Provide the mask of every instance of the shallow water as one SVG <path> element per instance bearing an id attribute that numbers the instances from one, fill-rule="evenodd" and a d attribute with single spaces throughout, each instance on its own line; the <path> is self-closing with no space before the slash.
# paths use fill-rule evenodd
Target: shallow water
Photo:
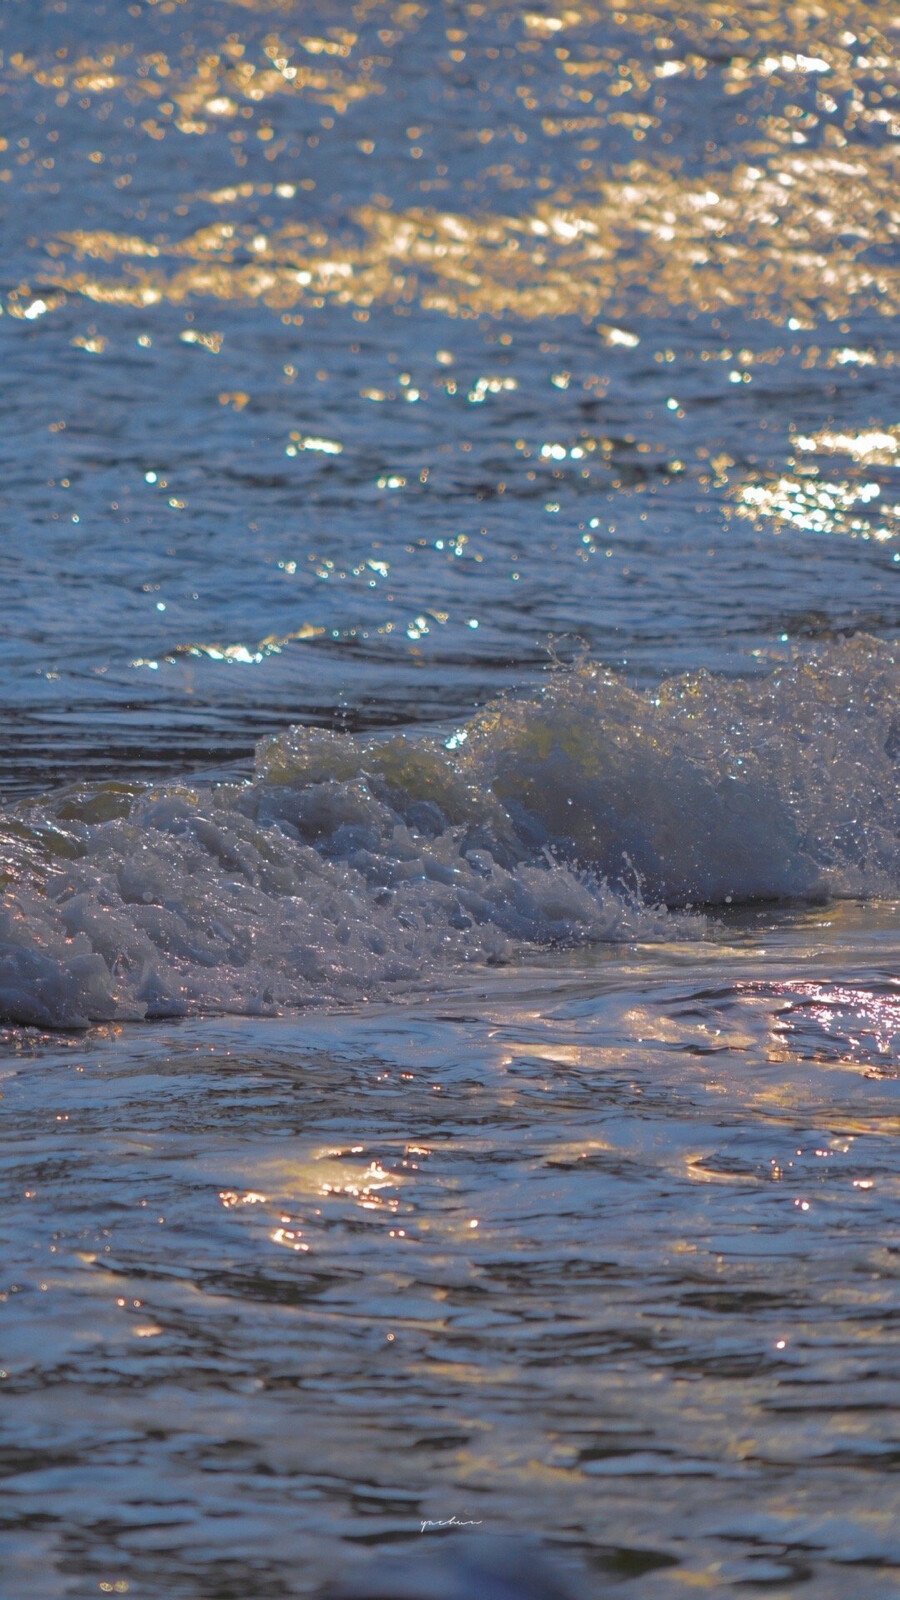
<path id="1" fill-rule="evenodd" d="M 715 946 L 616 951 L 470 982 L 435 1001 L 279 1022 L 201 1022 L 94 1030 L 89 1036 L 9 1035 L 4 1107 L 17 1136 L 4 1157 L 6 1481 L 7 1594 L 94 1594 L 98 1583 L 126 1581 L 137 1595 L 302 1595 L 381 1545 L 421 1543 L 420 1519 L 476 1519 L 491 1533 L 539 1528 L 554 1548 L 594 1578 L 662 1598 L 696 1587 L 837 1596 L 895 1594 L 900 1565 L 896 1513 L 897 1388 L 898 1006 L 894 917 L 848 905 L 837 912 L 739 918 Z"/>
<path id="2" fill-rule="evenodd" d="M 841 1600 L 896 1595 L 898 1066 L 898 424 L 896 402 L 896 19 L 884 4 L 537 6 L 173 0 L 127 6 L 55 0 L 0 14 L 1 387 L 0 912 L 0 1239 L 0 1599 L 304 1596 L 388 1553 L 423 1554 L 422 1520 L 473 1521 L 476 1535 L 535 1533 L 588 1593 L 742 1592 Z"/>

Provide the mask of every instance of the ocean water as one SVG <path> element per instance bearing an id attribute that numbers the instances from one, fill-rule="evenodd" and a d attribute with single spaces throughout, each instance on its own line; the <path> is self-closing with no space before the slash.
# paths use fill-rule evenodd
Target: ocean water
<path id="1" fill-rule="evenodd" d="M 281 0 L 37 0 L 0 9 L 0 751 L 0 1600 L 274 1600 L 333 1593 L 430 1600 L 702 1593 L 883 1600 L 900 1592 L 897 1486 L 900 1061 L 900 416 L 897 403 L 897 16 L 882 2 L 620 5 Z"/>

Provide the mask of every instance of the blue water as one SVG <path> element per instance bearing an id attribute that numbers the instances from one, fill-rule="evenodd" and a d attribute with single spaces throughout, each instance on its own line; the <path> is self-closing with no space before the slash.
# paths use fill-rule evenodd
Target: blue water
<path id="1" fill-rule="evenodd" d="M 2 1092 L 0 1600 L 308 1595 L 410 1549 L 432 1574 L 422 1520 L 471 1519 L 486 1539 L 531 1530 L 570 1580 L 666 1600 L 686 1587 L 844 1600 L 897 1593 L 895 1373 L 898 1017 L 900 424 L 896 395 L 896 19 L 884 3 L 534 7 L 268 0 L 37 1 L 0 12 L 0 749 Z"/>
<path id="2" fill-rule="evenodd" d="M 853 627 L 896 636 L 896 456 L 891 60 L 888 10 L 847 6 L 806 35 L 775 3 L 740 12 L 569 10 L 561 27 L 505 9 L 344 7 L 190 5 L 7 7 L 3 20 L 5 122 L 2 468 L 5 502 L 2 698 L 7 718 L 6 793 L 63 777 L 182 769 L 243 756 L 259 731 L 299 718 L 345 727 L 449 718 L 541 670 L 553 635 L 577 634 L 597 658 L 644 675 L 699 665 L 743 671 L 794 641 Z M 245 650 L 313 628 L 317 637 L 228 669 L 190 646 Z M 334 441 L 342 453 L 290 449 L 293 436 Z M 833 482 L 850 500 L 817 505 Z"/>

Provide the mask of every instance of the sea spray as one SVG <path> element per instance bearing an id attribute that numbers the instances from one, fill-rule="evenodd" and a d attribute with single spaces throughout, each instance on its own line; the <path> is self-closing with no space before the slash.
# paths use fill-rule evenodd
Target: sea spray
<path id="1" fill-rule="evenodd" d="M 707 923 L 690 909 L 753 900 L 895 893 L 899 882 L 900 671 L 893 649 L 862 636 L 745 681 L 690 674 L 640 693 L 598 665 L 553 671 L 540 692 L 487 706 L 446 742 L 415 735 L 363 738 L 295 727 L 259 745 L 255 778 L 249 783 L 84 786 L 18 808 L 0 818 L 7 888 L 0 926 L 0 1016 L 53 1027 L 214 1010 L 267 1013 L 314 1002 L 358 1001 L 397 991 L 464 963 L 508 960 L 521 947 L 701 936 Z"/>

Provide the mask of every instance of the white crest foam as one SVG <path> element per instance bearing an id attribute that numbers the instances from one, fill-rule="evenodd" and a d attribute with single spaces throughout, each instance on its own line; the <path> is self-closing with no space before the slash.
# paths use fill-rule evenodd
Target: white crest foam
<path id="1" fill-rule="evenodd" d="M 641 694 L 597 666 L 555 672 L 538 695 L 498 702 L 475 715 L 448 745 L 420 737 L 362 738 L 294 727 L 260 745 L 254 781 L 213 787 L 93 785 L 8 812 L 0 820 L 8 880 L 0 927 L 0 1016 L 50 1026 L 217 1010 L 264 1013 L 316 1001 L 364 1000 L 465 963 L 507 960 L 522 946 L 700 935 L 704 922 L 666 909 L 758 899 L 893 893 L 900 881 L 897 757 L 900 752 L 900 676 L 895 652 L 876 640 L 858 638 L 754 680 L 727 681 L 704 674 L 683 677 Z"/>

